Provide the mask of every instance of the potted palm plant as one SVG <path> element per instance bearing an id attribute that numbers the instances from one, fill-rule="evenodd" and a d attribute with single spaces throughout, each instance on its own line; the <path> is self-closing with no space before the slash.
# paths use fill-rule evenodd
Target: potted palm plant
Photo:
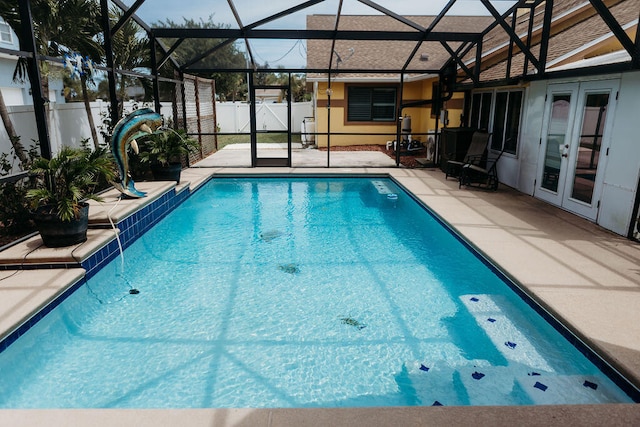
<path id="1" fill-rule="evenodd" d="M 26 194 L 31 203 L 33 218 L 45 245 L 49 247 L 59 247 L 68 246 L 86 241 L 89 205 L 86 199 L 101 200 L 96 194 L 98 182 L 107 182 L 115 178 L 115 169 L 106 149 L 100 148 L 93 151 L 88 148 L 79 148 L 63 147 L 57 155 L 50 159 L 40 157 L 34 160 L 31 170 L 33 184 Z"/>
<path id="2" fill-rule="evenodd" d="M 163 132 L 155 133 L 145 137 L 142 143 L 140 157 L 143 162 L 148 162 L 152 173 L 155 180 L 170 181 L 174 181 L 179 182 L 182 166 L 183 157 L 199 146 L 198 141 L 188 136 L 184 130 L 174 130 L 169 128 Z"/>

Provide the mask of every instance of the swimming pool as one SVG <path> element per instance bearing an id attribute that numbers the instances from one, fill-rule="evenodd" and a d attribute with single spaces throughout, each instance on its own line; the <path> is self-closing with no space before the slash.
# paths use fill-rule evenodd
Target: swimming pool
<path id="1" fill-rule="evenodd" d="M 124 269 L 116 259 L 0 355 L 0 402 L 2 407 L 282 407 L 627 402 L 632 401 L 513 292 L 503 280 L 391 181 L 384 179 L 214 179 L 126 251 Z M 130 287 L 141 293 L 129 294 Z"/>

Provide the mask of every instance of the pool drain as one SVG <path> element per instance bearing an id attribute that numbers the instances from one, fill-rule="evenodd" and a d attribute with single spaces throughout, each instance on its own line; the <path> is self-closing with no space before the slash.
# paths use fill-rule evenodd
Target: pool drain
<path id="1" fill-rule="evenodd" d="M 137 289 L 133 288 L 129 290 L 129 294 L 136 295 L 134 294 L 138 294 L 141 292 Z"/>

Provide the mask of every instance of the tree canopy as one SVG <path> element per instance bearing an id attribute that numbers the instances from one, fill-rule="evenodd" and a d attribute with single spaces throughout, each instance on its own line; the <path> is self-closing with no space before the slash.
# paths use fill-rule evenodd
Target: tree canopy
<path id="1" fill-rule="evenodd" d="M 246 68 L 246 62 L 244 53 L 240 51 L 236 43 L 229 43 L 217 49 L 213 54 L 207 56 L 196 63 L 197 67 L 216 69 L 231 69 Z M 242 86 L 246 93 L 246 79 L 242 73 L 212 73 L 209 77 L 216 80 L 216 91 L 221 100 L 236 100 L 240 95 Z M 187 61 L 197 57 L 203 53 L 224 42 L 220 39 L 185 39 L 173 53 L 183 61 Z M 207 20 L 202 19 L 198 20 L 184 18 L 182 23 L 176 22 L 171 19 L 155 23 L 155 27 L 163 28 L 220 29 L 229 27 L 213 22 L 213 15 L 210 15 Z M 166 45 L 171 45 L 177 40 L 162 40 Z"/>

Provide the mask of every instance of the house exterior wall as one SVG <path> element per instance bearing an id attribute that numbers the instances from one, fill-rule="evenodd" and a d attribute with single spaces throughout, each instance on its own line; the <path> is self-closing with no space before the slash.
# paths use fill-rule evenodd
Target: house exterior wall
<path id="1" fill-rule="evenodd" d="M 636 221 L 632 217 L 640 176 L 640 147 L 637 128 L 638 112 L 638 99 L 640 95 L 640 72 L 631 72 L 620 75 L 610 75 L 579 79 L 532 82 L 527 88 L 524 104 L 518 155 L 515 159 L 515 168 L 512 161 L 501 161 L 499 168 L 500 182 L 513 187 L 524 193 L 535 196 L 535 183 L 537 178 L 540 144 L 543 128 L 545 105 L 545 97 L 549 85 L 557 83 L 582 82 L 590 80 L 617 79 L 621 82 L 612 128 L 609 154 L 603 170 L 603 185 L 600 197 L 600 206 L 596 222 L 603 227 L 626 237 L 631 223 Z"/>
<path id="2" fill-rule="evenodd" d="M 640 96 L 640 72 L 622 74 L 618 102 L 616 110 L 608 161 L 605 173 L 598 223 L 602 226 L 619 234 L 626 235 L 630 224 L 640 176 L 640 138 L 638 134 L 638 100 Z"/>
<path id="3" fill-rule="evenodd" d="M 519 144 L 517 158 L 509 158 L 501 159 L 499 170 L 499 177 L 501 182 L 517 189 L 529 195 L 533 195 L 535 190 L 535 182 L 537 174 L 540 140 L 542 133 L 547 85 L 547 81 L 537 81 L 531 83 L 525 92 Z M 509 168 L 503 168 L 504 163 L 509 164 Z"/>
<path id="4" fill-rule="evenodd" d="M 0 89 L 4 98 L 5 103 L 7 106 L 20 105 L 28 105 L 28 84 L 22 83 L 14 82 L 12 78 L 17 61 L 7 55 L 0 55 Z"/>
<path id="5" fill-rule="evenodd" d="M 332 92 L 330 110 L 330 127 L 331 135 L 330 140 L 331 146 L 373 145 L 384 145 L 389 141 L 396 140 L 397 123 L 378 123 L 354 124 L 347 122 L 347 105 L 346 88 L 349 83 L 333 81 L 331 85 Z M 411 117 L 412 138 L 423 142 L 427 141 L 427 133 L 434 130 L 436 126 L 436 118 L 431 115 L 432 110 L 430 104 L 420 107 L 405 108 L 402 113 Z M 318 133 L 326 133 L 328 129 L 327 86 L 327 82 L 318 82 L 314 96 L 316 101 L 316 127 Z M 403 90 L 403 99 L 406 102 L 432 99 L 432 85 L 435 79 L 405 82 Z M 455 127 L 460 126 L 462 111 L 462 94 L 455 94 L 454 98 L 446 103 L 459 108 L 449 108 L 449 127 Z M 327 135 L 317 135 L 317 142 L 319 147 L 327 147 Z M 371 86 L 380 86 L 387 83 L 372 83 Z M 350 133 L 355 135 L 338 135 L 341 133 Z M 384 135 L 366 135 L 372 133 Z"/>

